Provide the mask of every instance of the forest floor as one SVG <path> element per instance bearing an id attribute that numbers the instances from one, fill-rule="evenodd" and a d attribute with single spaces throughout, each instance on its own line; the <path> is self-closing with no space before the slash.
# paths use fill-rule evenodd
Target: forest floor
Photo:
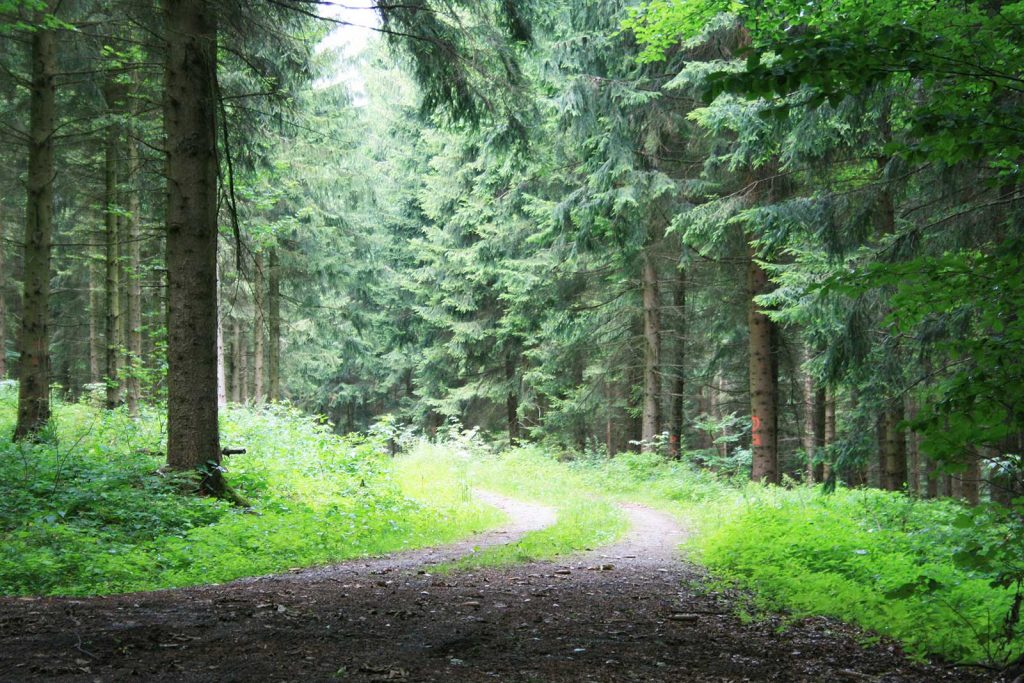
<path id="1" fill-rule="evenodd" d="M 712 589 L 701 569 L 682 560 L 676 548 L 686 533 L 671 516 L 640 506 L 625 505 L 632 529 L 617 544 L 556 561 L 497 568 L 445 571 L 440 566 L 483 547 L 510 542 L 555 521 L 554 509 L 482 493 L 511 517 L 508 526 L 449 546 L 202 587 L 91 598 L 0 598 L 0 680 L 110 681 L 115 680 L 260 681 L 538 681 L 788 681 L 920 682 L 992 680 L 975 670 L 919 664 L 906 659 L 896 644 L 884 641 L 865 646 L 868 634 L 830 619 L 740 618 L 747 595 Z"/>

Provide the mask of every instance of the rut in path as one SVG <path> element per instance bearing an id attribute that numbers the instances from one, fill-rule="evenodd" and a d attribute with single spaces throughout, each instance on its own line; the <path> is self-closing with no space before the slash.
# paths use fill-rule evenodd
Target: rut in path
<path id="1" fill-rule="evenodd" d="M 481 493 L 511 516 L 509 527 L 449 546 L 206 587 L 85 599 L 0 599 L 0 680 L 125 681 L 508 681 L 673 681 L 912 681 L 983 681 L 968 671 L 912 664 L 890 643 L 862 649 L 857 630 L 823 619 L 799 620 L 780 633 L 778 618 L 744 624 L 735 616 L 737 596 L 707 590 L 700 569 L 683 561 L 676 550 L 685 533 L 671 517 L 637 505 L 624 506 L 633 527 L 620 543 L 557 562 L 541 562 L 508 568 L 433 574 L 432 565 L 462 556 L 477 547 L 512 541 L 555 520 L 553 509 Z"/>

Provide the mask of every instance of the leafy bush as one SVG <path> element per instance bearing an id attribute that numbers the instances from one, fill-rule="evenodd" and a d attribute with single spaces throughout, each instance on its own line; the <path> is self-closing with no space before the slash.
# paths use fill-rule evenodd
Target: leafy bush
<path id="1" fill-rule="evenodd" d="M 687 460 L 668 460 L 654 453 L 624 452 L 610 459 L 586 459 L 573 463 L 573 469 L 583 474 L 604 492 L 636 499 L 641 498 L 652 504 L 662 507 L 678 504 L 686 505 L 717 499 L 728 489 L 727 480 L 706 470 L 696 468 Z"/>
<path id="2" fill-rule="evenodd" d="M 254 504 L 252 510 L 242 510 L 217 499 L 195 496 L 193 475 L 162 472 L 165 431 L 161 413 L 154 410 L 136 422 L 120 411 L 104 411 L 87 404 L 56 405 L 53 426 L 55 439 L 37 444 L 11 443 L 15 397 L 5 392 L 0 400 L 0 593 L 77 595 L 170 587 L 212 582 L 448 541 L 491 525 L 501 517 L 485 507 L 461 499 L 407 496 L 396 477 L 394 464 L 380 439 L 336 436 L 325 423 L 283 406 L 226 409 L 221 428 L 225 444 L 247 447 L 247 453 L 227 460 L 230 482 Z"/>
<path id="3" fill-rule="evenodd" d="M 723 575 L 737 579 L 756 590 L 759 599 L 766 607 L 786 607 L 797 615 L 824 614 L 837 616 L 902 640 L 911 654 L 938 654 L 960 661 L 1005 661 L 1010 654 L 1023 652 L 1019 630 L 1008 640 L 1003 635 L 1004 620 L 1014 597 L 1009 589 L 993 585 L 989 576 L 966 570 L 952 559 L 978 532 L 993 537 L 1006 531 L 995 526 L 966 530 L 955 523 L 963 514 L 960 504 L 948 501 L 921 501 L 877 490 L 841 490 L 827 497 L 812 489 L 761 490 L 733 509 L 724 522 L 708 526 L 696 542 L 702 560 Z"/>

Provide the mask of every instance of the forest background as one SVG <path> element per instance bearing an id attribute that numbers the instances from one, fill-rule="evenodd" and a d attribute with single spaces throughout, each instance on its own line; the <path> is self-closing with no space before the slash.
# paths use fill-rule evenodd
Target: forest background
<path id="1" fill-rule="evenodd" d="M 1009 596 L 1003 635 L 1010 644 L 1019 636 L 1022 579 L 1019 538 L 1024 431 L 1022 212 L 1021 60 L 1024 2 L 821 2 L 736 3 L 719 1 L 430 3 L 367 6 L 365 24 L 383 36 L 354 58 L 318 48 L 333 25 L 313 2 L 266 3 L 140 2 L 4 2 L 0 88 L 0 374 L 19 384 L 11 454 L 53 443 L 58 468 L 75 448 L 50 416 L 53 405 L 92 404 L 145 421 L 167 410 L 169 419 L 146 448 L 178 470 L 201 469 L 205 489 L 243 497 L 224 482 L 218 415 L 230 404 L 286 403 L 328 418 L 340 434 L 373 429 L 394 446 L 475 426 L 494 444 L 537 444 L 549 455 L 592 462 L 635 450 L 659 459 L 647 464 L 773 484 L 879 488 L 913 497 L 960 499 L 979 510 L 946 521 L 988 531 L 955 546 L 960 570 L 982 576 Z M 946 580 L 921 572 L 891 590 L 927 596 Z M 337 74 L 347 68 L 361 74 L 356 94 Z"/>

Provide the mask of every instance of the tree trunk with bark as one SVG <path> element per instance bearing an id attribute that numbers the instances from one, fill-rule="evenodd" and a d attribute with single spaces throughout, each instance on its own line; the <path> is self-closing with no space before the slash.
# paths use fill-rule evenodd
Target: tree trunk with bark
<path id="1" fill-rule="evenodd" d="M 281 400 L 280 387 L 280 351 L 281 347 L 280 284 L 280 266 L 278 252 L 276 248 L 270 250 L 269 257 L 269 270 L 267 300 L 268 314 L 268 400 L 277 401 Z"/>
<path id="2" fill-rule="evenodd" d="M 217 272 L 217 282 L 216 286 L 217 296 L 217 304 L 216 345 L 217 369 L 217 401 L 218 407 L 225 407 L 227 404 L 227 389 L 226 358 L 224 337 L 223 330 L 223 320 L 220 314 L 221 307 L 220 298 L 221 293 L 220 282 L 220 270 L 218 261 Z"/>
<path id="3" fill-rule="evenodd" d="M 106 130 L 104 174 L 105 278 L 105 363 L 106 407 L 113 410 L 120 404 L 121 398 L 119 370 L 121 352 L 120 325 L 121 321 L 120 278 L 120 218 L 119 195 L 120 125 L 112 122 Z M 123 102 L 123 89 L 111 79 L 104 85 L 104 94 L 108 115 L 119 116 Z"/>
<path id="4" fill-rule="evenodd" d="M 216 101 L 215 94 L 216 52 L 216 19 L 213 5 L 202 0 L 162 0 L 167 46 L 165 69 L 165 122 L 168 186 L 166 262 L 168 273 L 168 465 L 177 470 L 201 469 L 204 473 L 203 488 L 216 493 L 223 491 L 223 481 L 218 469 L 221 456 L 219 442 L 217 392 L 217 278 L 216 271 L 217 229 Z"/>
<path id="5" fill-rule="evenodd" d="M 935 461 L 930 458 L 924 457 L 925 497 L 932 499 L 939 497 L 940 476 L 936 469 Z"/>
<path id="6" fill-rule="evenodd" d="M 660 375 L 660 346 L 661 328 L 658 286 L 658 273 L 652 246 L 644 251 L 642 263 L 643 334 L 644 340 L 644 397 L 643 401 L 641 438 L 643 451 L 653 450 L 654 442 L 660 431 L 660 400 L 661 396 Z"/>
<path id="7" fill-rule="evenodd" d="M 142 312 L 142 279 L 141 236 L 140 175 L 141 171 L 140 158 L 137 141 L 130 136 L 127 142 L 128 154 L 128 193 L 127 238 L 126 242 L 127 260 L 126 280 L 127 288 L 127 304 L 126 337 L 128 368 L 126 389 L 128 410 L 130 415 L 134 417 L 138 416 L 141 399 L 141 385 L 139 373 L 143 365 Z"/>
<path id="8" fill-rule="evenodd" d="M 4 243 L 5 217 L 2 213 L 2 207 L 0 207 L 0 380 L 5 379 L 7 374 L 6 351 L 6 334 L 7 324 L 6 293 L 5 252 L 6 247 Z"/>
<path id="9" fill-rule="evenodd" d="M 720 457 L 725 458 L 729 456 L 729 438 L 731 434 L 729 426 L 724 423 L 725 416 L 728 411 L 726 404 L 729 398 L 730 388 L 727 383 L 726 374 L 719 369 L 714 379 L 714 387 L 709 392 L 709 400 L 712 416 L 715 422 L 722 427 L 719 434 L 709 434 L 710 441 L 716 448 Z"/>
<path id="10" fill-rule="evenodd" d="M 613 435 L 614 433 L 610 407 L 606 414 L 605 421 L 605 438 L 606 450 L 608 457 L 612 457 L 615 455 Z"/>
<path id="11" fill-rule="evenodd" d="M 687 332 L 686 323 L 687 275 L 686 270 L 680 267 L 677 271 L 677 275 L 673 295 L 673 305 L 675 312 L 677 338 L 674 347 L 675 352 L 673 356 L 674 364 L 672 385 L 669 404 L 669 452 L 672 457 L 679 458 L 681 453 L 686 447 L 685 440 L 686 344 Z"/>
<path id="12" fill-rule="evenodd" d="M 908 490 L 917 497 L 921 492 L 921 473 L 922 469 L 921 462 L 921 438 L 918 433 L 911 431 L 907 435 L 908 473 Z M 909 419 L 914 420 L 917 415 L 917 406 L 913 401 L 909 401 Z"/>
<path id="13" fill-rule="evenodd" d="M 834 389 L 827 389 L 825 393 L 824 404 L 824 446 L 826 449 L 837 441 L 836 398 L 835 399 Z M 833 476 L 832 465 L 827 459 L 823 466 L 822 480 L 825 481 Z"/>
<path id="14" fill-rule="evenodd" d="M 938 497 L 954 497 L 954 483 L 953 476 L 949 474 L 940 474 L 938 480 Z"/>
<path id="15" fill-rule="evenodd" d="M 255 270 L 253 283 L 254 315 L 253 344 L 253 391 L 252 398 L 255 403 L 261 403 L 264 399 L 264 370 L 265 354 L 264 335 L 266 327 L 266 320 L 265 301 L 263 285 L 264 271 L 264 261 L 262 253 L 258 252 L 255 255 Z"/>
<path id="16" fill-rule="evenodd" d="M 242 402 L 242 386 L 244 382 L 244 375 L 242 372 L 242 358 L 244 354 L 242 347 L 242 342 L 243 338 L 240 320 L 236 315 L 232 320 L 232 363 L 231 386 L 231 399 L 233 403 L 237 404 Z"/>
<path id="17" fill-rule="evenodd" d="M 815 475 L 816 467 L 815 460 L 818 444 L 818 435 L 822 430 L 816 421 L 818 413 L 817 405 L 818 392 L 815 387 L 813 377 L 804 367 L 802 374 L 803 412 L 804 418 L 803 432 L 801 441 L 804 449 L 806 460 L 806 481 L 813 484 L 816 480 Z M 805 345 L 803 351 L 803 363 L 805 367 L 811 360 L 810 348 Z"/>
<path id="18" fill-rule="evenodd" d="M 881 488 L 891 491 L 901 491 L 906 489 L 908 477 L 907 462 L 906 436 L 904 430 L 898 425 L 904 418 L 904 412 L 902 400 L 883 413 L 880 434 L 880 445 L 882 453 L 880 479 Z"/>
<path id="19" fill-rule="evenodd" d="M 714 413 L 714 388 L 709 384 L 705 384 L 699 388 L 696 397 L 697 404 L 696 409 L 698 415 L 712 417 Z M 701 429 L 698 435 L 697 448 L 703 450 L 709 450 L 715 448 L 711 431 L 707 429 Z"/>
<path id="20" fill-rule="evenodd" d="M 239 387 L 239 402 L 244 404 L 250 399 L 249 386 L 249 335 L 247 334 L 241 320 L 238 325 L 242 328 L 239 346 L 239 374 L 240 378 Z"/>
<path id="21" fill-rule="evenodd" d="M 768 278 L 764 270 L 756 261 L 751 250 L 748 277 L 750 300 L 748 312 L 749 344 L 749 374 L 752 418 L 752 480 L 778 484 L 779 480 L 777 432 L 777 403 L 778 392 L 776 364 L 774 357 L 774 325 L 755 302 L 754 297 L 768 291 Z"/>
<path id="22" fill-rule="evenodd" d="M 90 247 L 88 270 L 89 291 L 88 295 L 89 315 L 89 384 L 98 384 L 102 379 L 102 373 L 101 369 L 103 353 L 100 331 L 103 326 L 101 297 L 102 283 L 102 275 L 100 271 L 100 262 L 102 256 L 97 247 Z"/>
<path id="23" fill-rule="evenodd" d="M 826 481 L 826 465 L 823 459 L 826 442 L 826 392 L 824 388 L 819 388 L 815 390 L 813 422 L 814 430 L 814 440 L 817 459 L 814 465 L 813 473 L 814 481 L 820 483 Z"/>
<path id="24" fill-rule="evenodd" d="M 975 506 L 980 503 L 981 473 L 981 460 L 979 449 L 974 446 L 966 448 L 965 459 L 966 468 L 961 476 L 961 494 L 963 499 L 970 505 Z"/>
<path id="25" fill-rule="evenodd" d="M 24 241 L 24 284 L 20 352 L 18 417 L 14 435 L 16 440 L 34 436 L 46 425 L 50 417 L 49 384 L 49 326 L 50 265 L 53 223 L 54 135 L 55 117 L 56 31 L 40 27 L 31 36 L 31 65 L 30 110 L 26 222 Z M 46 11 L 54 10 L 52 1 Z"/>
<path id="26" fill-rule="evenodd" d="M 514 447 L 518 444 L 520 436 L 520 429 L 518 411 L 518 392 L 515 387 L 516 381 L 516 357 L 511 353 L 506 360 L 505 367 L 506 381 L 508 385 L 506 401 L 507 423 L 509 442 L 510 446 Z"/>

